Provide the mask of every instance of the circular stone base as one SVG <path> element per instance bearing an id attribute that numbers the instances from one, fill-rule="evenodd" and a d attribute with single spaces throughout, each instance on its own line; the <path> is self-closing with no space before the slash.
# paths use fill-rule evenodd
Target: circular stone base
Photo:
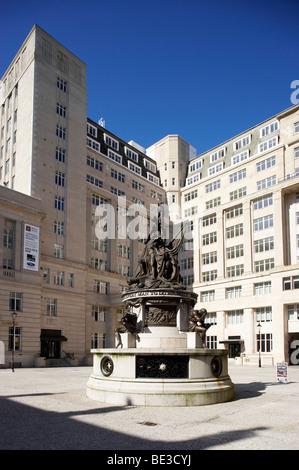
<path id="1" fill-rule="evenodd" d="M 203 349 L 189 350 L 184 349 L 171 351 L 130 349 L 125 351 L 101 349 L 103 350 L 93 350 L 94 356 L 94 370 L 88 381 L 86 391 L 88 397 L 99 402 L 127 406 L 161 406 L 165 407 L 184 406 L 196 406 L 220 403 L 232 400 L 234 395 L 234 386 L 227 372 L 227 354 L 222 350 L 207 350 Z M 162 378 L 171 367 L 171 373 L 177 373 L 178 377 Z M 182 365 L 177 371 L 177 363 Z"/>

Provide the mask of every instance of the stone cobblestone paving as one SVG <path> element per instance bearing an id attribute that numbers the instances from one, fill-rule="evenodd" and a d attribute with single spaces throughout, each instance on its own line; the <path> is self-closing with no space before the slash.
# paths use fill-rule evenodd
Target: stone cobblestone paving
<path id="1" fill-rule="evenodd" d="M 229 373 L 235 386 L 235 396 L 233 401 L 221 404 L 196 407 L 142 407 L 109 405 L 93 401 L 86 397 L 86 385 L 92 367 L 15 369 L 15 373 L 7 369 L 0 369 L 0 450 L 87 450 L 91 449 L 112 450 L 161 450 L 165 451 L 184 450 L 299 450 L 299 366 L 288 367 L 288 384 L 278 383 L 276 377 L 276 367 L 229 366 Z"/>

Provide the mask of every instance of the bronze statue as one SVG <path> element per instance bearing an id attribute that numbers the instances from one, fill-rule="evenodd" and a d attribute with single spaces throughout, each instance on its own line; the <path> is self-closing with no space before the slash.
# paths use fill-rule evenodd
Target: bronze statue
<path id="1" fill-rule="evenodd" d="M 140 340 L 140 339 L 137 332 L 137 315 L 128 311 L 126 309 L 122 318 L 119 323 L 123 326 L 121 326 L 115 329 L 115 332 L 117 336 L 118 342 L 116 346 L 117 349 L 120 345 L 122 348 L 122 343 L 120 333 L 122 333 L 129 332 L 135 336 L 138 341 Z"/>
<path id="2" fill-rule="evenodd" d="M 207 309 L 203 308 L 199 310 L 194 310 L 190 313 L 189 318 L 189 331 L 194 332 L 194 331 L 199 333 L 202 340 L 202 347 L 205 348 L 207 347 L 205 343 L 206 333 L 207 329 L 212 325 L 208 323 L 204 323 L 205 316 L 207 315 Z"/>

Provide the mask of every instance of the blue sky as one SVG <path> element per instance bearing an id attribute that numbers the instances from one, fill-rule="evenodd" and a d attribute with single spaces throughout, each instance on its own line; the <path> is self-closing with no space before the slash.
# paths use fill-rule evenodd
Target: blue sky
<path id="1" fill-rule="evenodd" d="M 103 116 L 107 128 L 126 141 L 134 140 L 146 148 L 169 134 L 178 134 L 197 149 L 197 154 L 202 153 L 291 106 L 291 83 L 299 78 L 299 0 L 150 0 L 91 0 L 87 2 L 59 0 L 44 1 L 28 0 L 11 0 L 0 4 L 0 72 L 2 76 L 34 24 L 38 25 L 87 64 L 88 117 L 96 121 Z"/>

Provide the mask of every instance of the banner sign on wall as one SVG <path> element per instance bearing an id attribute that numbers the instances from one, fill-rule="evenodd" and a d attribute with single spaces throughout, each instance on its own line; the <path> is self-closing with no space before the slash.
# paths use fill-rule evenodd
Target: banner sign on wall
<path id="1" fill-rule="evenodd" d="M 26 224 L 24 226 L 24 255 L 23 268 L 28 270 L 35 271 L 39 271 L 39 236 L 40 232 L 40 228 L 32 225 Z"/>

